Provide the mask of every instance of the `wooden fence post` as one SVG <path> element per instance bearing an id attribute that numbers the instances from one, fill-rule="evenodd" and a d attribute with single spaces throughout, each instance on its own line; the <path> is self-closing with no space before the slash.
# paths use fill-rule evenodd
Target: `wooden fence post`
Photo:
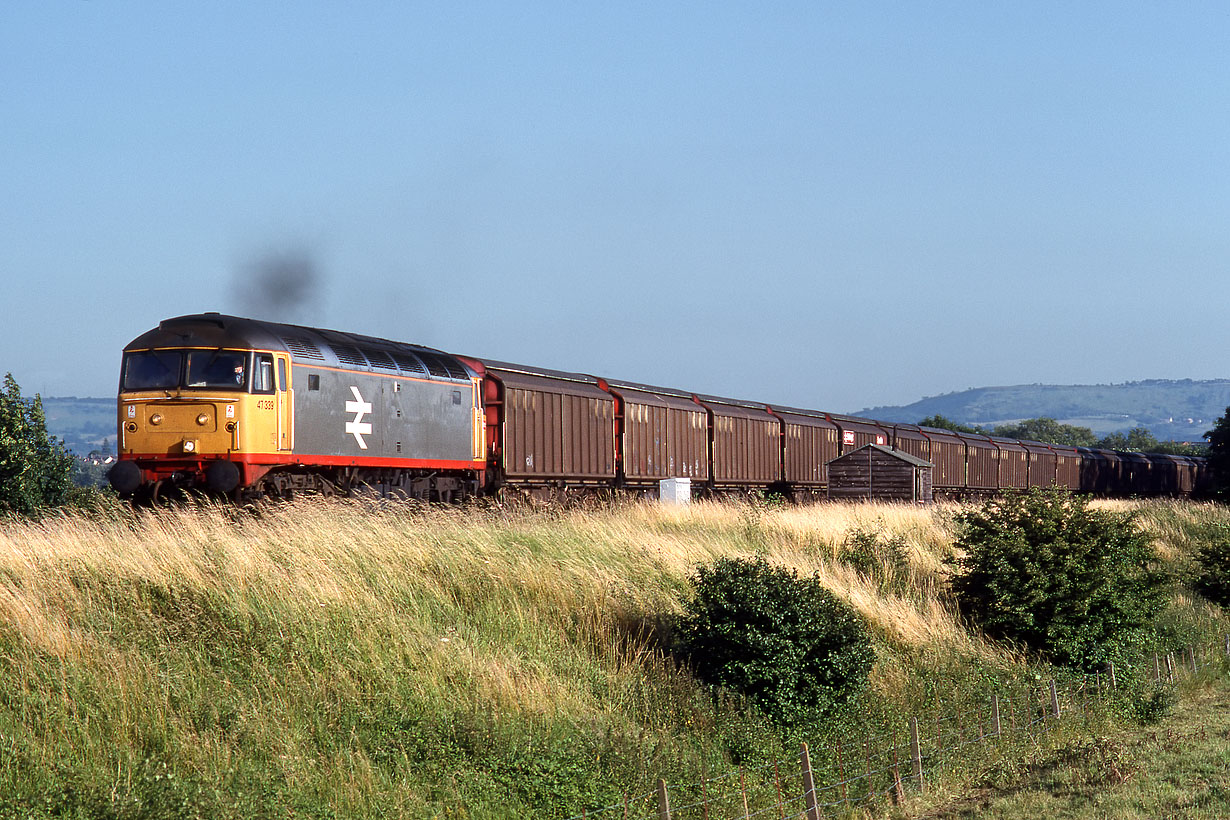
<path id="1" fill-rule="evenodd" d="M 893 754 L 893 797 L 895 804 L 900 805 L 904 800 L 904 791 L 900 773 L 898 749 L 895 727 L 892 732 L 891 739 Z"/>
<path id="2" fill-rule="evenodd" d="M 807 820 L 820 820 L 818 804 L 808 746 L 806 742 L 802 742 L 800 754 Z"/>
<path id="3" fill-rule="evenodd" d="M 1054 679 L 1050 680 L 1050 687 L 1051 705 L 1054 718 L 1060 718 L 1060 708 L 1056 686 Z"/>
<path id="4" fill-rule="evenodd" d="M 785 820 L 786 817 L 782 791 L 780 773 L 777 760 L 775 758 L 774 763 L 774 770 L 777 798 L 777 805 L 779 813 L 779 820 Z"/>
<path id="5" fill-rule="evenodd" d="M 910 721 L 911 741 L 911 752 L 914 777 L 920 793 L 924 791 L 923 776 L 920 742 L 918 730 L 918 722 L 916 717 L 911 717 Z"/>
<path id="6" fill-rule="evenodd" d="M 1224 643 L 1225 653 L 1229 659 L 1230 657 L 1230 633 L 1225 635 Z"/>
<path id="7" fill-rule="evenodd" d="M 1194 647 L 1189 647 L 1189 653 L 1192 669 L 1193 674 L 1199 673 L 1196 652 Z"/>
<path id="8" fill-rule="evenodd" d="M 659 779 L 658 784 L 658 798 L 659 820 L 671 820 L 669 801 L 666 783 L 664 779 Z"/>
<path id="9" fill-rule="evenodd" d="M 1155 681 L 1160 684 L 1161 680 L 1160 665 L 1159 657 L 1157 652 L 1153 652 L 1153 659 L 1155 671 Z"/>
<path id="10" fill-rule="evenodd" d="M 999 737 L 1002 731 L 999 699 L 997 694 L 993 693 L 992 698 L 992 709 L 993 731 L 995 736 Z"/>
<path id="11" fill-rule="evenodd" d="M 745 775 L 743 767 L 740 765 L 740 786 L 743 810 L 744 811 L 743 820 L 747 820 L 750 815 L 747 797 L 747 793 Z"/>
<path id="12" fill-rule="evenodd" d="M 1166 655 L 1166 664 L 1169 683 L 1174 681 L 1174 669 L 1173 652 L 1168 652 Z"/>
<path id="13" fill-rule="evenodd" d="M 1111 689 L 1117 689 L 1117 681 L 1115 665 L 1112 661 L 1109 665 L 1109 670 L 1111 685 Z"/>

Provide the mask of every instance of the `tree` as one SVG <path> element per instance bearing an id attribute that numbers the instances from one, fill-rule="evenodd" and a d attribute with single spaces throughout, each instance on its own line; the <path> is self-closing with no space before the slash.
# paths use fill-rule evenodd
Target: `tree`
<path id="1" fill-rule="evenodd" d="M 986 430 L 980 427 L 961 424 L 951 420 L 940 414 L 936 414 L 920 420 L 917 426 L 948 430 L 956 432 L 975 434 L 987 434 Z"/>
<path id="2" fill-rule="evenodd" d="M 1057 488 L 1043 490 L 1035 488 L 1024 494 L 997 498 L 957 517 L 963 529 L 956 546 L 965 554 L 956 560 L 958 571 L 951 583 L 960 611 L 994 638 L 1012 641 L 1063 665 L 1087 669 L 1138 654 L 1149 629 L 1163 605 L 1164 576 L 1156 567 L 1156 557 L 1147 536 L 1136 527 L 1134 514 L 1090 509 L 1088 499 Z"/>
<path id="3" fill-rule="evenodd" d="M 1223 525 L 1214 524 L 1216 535 L 1205 543 L 1198 552 L 1196 558 L 1197 574 L 1193 581 L 1193 589 L 1203 597 L 1223 607 L 1230 608 L 1230 530 Z"/>
<path id="4" fill-rule="evenodd" d="M 3 389 L 0 393 L 0 512 L 32 515 L 45 508 L 63 503 L 69 491 L 72 460 L 61 442 L 47 434 L 41 397 L 36 394 L 32 400 L 23 399 L 18 385 L 10 373 L 5 376 Z"/>
<path id="5" fill-rule="evenodd" d="M 1204 447 L 1192 443 L 1172 441 L 1161 441 L 1150 452 L 1155 453 L 1184 456 L 1203 457 L 1206 451 Z"/>
<path id="6" fill-rule="evenodd" d="M 1205 432 L 1203 437 L 1209 442 L 1206 454 L 1211 480 L 1211 490 L 1215 495 L 1224 498 L 1230 495 L 1230 407 L 1227 407 L 1224 415 L 1215 422 L 1213 429 Z"/>
<path id="7" fill-rule="evenodd" d="M 994 435 L 1008 438 L 1028 440 L 1065 446 L 1090 447 L 1095 446 L 1096 438 L 1091 428 L 1063 424 L 1051 417 L 1040 417 L 1033 419 L 1029 419 L 1013 424 L 997 426 L 994 430 Z"/>
<path id="8" fill-rule="evenodd" d="M 1126 434 L 1119 432 L 1109 434 L 1098 442 L 1096 446 L 1100 448 L 1125 452 L 1157 452 L 1161 444 L 1146 427 L 1136 427 L 1129 430 Z"/>
<path id="9" fill-rule="evenodd" d="M 681 646 L 699 679 L 744 695 L 781 726 L 792 726 L 817 720 L 864 688 L 875 657 L 867 631 L 857 614 L 822 585 L 818 577 L 800 578 L 795 571 L 768 564 L 762 556 L 755 559 L 721 558 L 709 566 L 699 566 L 693 578 L 696 596 L 685 604 L 685 614 L 680 623 Z"/>

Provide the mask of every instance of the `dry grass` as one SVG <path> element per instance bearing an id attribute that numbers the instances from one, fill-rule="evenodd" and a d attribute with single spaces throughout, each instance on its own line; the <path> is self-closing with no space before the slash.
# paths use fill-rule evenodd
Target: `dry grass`
<path id="1" fill-rule="evenodd" d="M 607 510 L 545 514 L 526 512 L 476 514 L 456 509 L 409 510 L 360 502 L 310 502 L 275 506 L 254 517 L 226 507 L 205 506 L 100 520 L 66 517 L 0 527 L 0 609 L 4 622 L 37 651 L 60 659 L 122 665 L 90 625 L 103 598 L 153 585 L 186 599 L 220 601 L 237 619 L 322 622 L 338 611 L 361 622 L 369 642 L 350 642 L 367 664 L 389 656 L 412 659 L 425 694 L 456 697 L 444 683 L 462 685 L 466 698 L 533 712 L 565 711 L 578 714 L 601 707 L 568 677 L 581 662 L 567 637 L 582 624 L 594 633 L 585 644 L 608 645 L 625 617 L 675 611 L 686 577 L 696 565 L 719 556 L 755 552 L 819 578 L 892 641 L 911 646 L 956 646 L 998 657 L 996 651 L 971 639 L 943 606 L 931 581 L 940 573 L 949 538 L 946 511 L 878 504 L 783 507 L 702 503 L 679 509 L 637 504 Z M 881 582 L 835 560 L 843 540 L 854 529 L 901 536 L 908 547 L 908 578 L 902 590 L 886 591 Z"/>
<path id="2" fill-rule="evenodd" d="M 0 790 L 55 789 L 68 770 L 99 794 L 125 795 L 170 787 L 145 770 L 153 759 L 184 780 L 284 805 L 287 794 L 313 794 L 324 809 L 347 816 L 375 813 L 414 815 L 410 808 L 490 786 L 489 776 L 466 762 L 486 753 L 515 761 L 544 736 L 564 738 L 539 755 L 567 757 L 590 749 L 605 762 L 591 776 L 611 779 L 721 753 L 715 707 L 687 675 L 662 659 L 662 618 L 677 613 L 694 566 L 721 556 L 758 554 L 818 578 L 872 623 L 885 658 L 874 671 L 873 690 L 884 700 L 912 698 L 961 663 L 996 669 L 1023 669 L 1023 661 L 969 634 L 945 605 L 941 592 L 956 510 L 877 504 L 793 506 L 699 503 L 678 509 L 641 504 L 578 511 L 427 509 L 363 502 L 311 500 L 248 512 L 208 505 L 140 514 L 82 515 L 0 524 L 0 685 L 18 694 L 0 713 L 0 736 L 20 745 L 25 764 L 0 768 Z M 1225 512 L 1180 505 L 1145 505 L 1141 518 L 1163 533 L 1161 547 L 1178 555 L 1191 547 L 1194 530 L 1209 520 L 1230 521 Z M 861 572 L 842 557 L 847 540 L 860 531 L 902 546 L 904 567 Z M 205 808 L 233 805 L 221 797 Z"/>

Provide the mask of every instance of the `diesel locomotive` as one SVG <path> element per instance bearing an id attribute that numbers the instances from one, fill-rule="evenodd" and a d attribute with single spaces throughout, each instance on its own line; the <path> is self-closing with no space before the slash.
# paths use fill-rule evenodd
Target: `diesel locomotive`
<path id="1" fill-rule="evenodd" d="M 126 346 L 122 359 L 118 408 L 119 461 L 108 478 L 120 494 L 153 500 L 174 490 L 199 489 L 241 498 L 263 495 L 288 496 L 300 490 L 329 494 L 366 484 L 421 497 L 447 499 L 478 492 L 486 464 L 481 377 L 457 358 L 428 348 L 351 334 L 256 321 L 215 313 L 169 319 Z"/>
<path id="2" fill-rule="evenodd" d="M 188 489 L 245 499 L 363 491 L 441 501 L 513 491 L 540 495 L 654 491 L 663 478 L 688 478 L 699 493 L 774 491 L 790 497 L 826 496 L 829 461 L 867 445 L 894 450 L 931 465 L 936 495 L 960 496 L 1052 485 L 1106 495 L 1189 495 L 1198 489 L 1204 477 L 1203 459 L 1122 453 L 995 438 L 705 395 L 608 378 L 498 362 L 357 334 L 206 313 L 168 319 L 124 347 L 118 399 L 118 462 L 108 477 L 122 496 L 150 502 Z"/>

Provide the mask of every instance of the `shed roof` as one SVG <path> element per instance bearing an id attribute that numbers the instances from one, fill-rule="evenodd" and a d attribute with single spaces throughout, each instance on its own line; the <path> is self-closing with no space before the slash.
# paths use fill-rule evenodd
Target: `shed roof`
<path id="1" fill-rule="evenodd" d="M 895 450 L 886 446 L 874 444 L 867 444 L 827 462 L 829 464 L 848 458 L 867 449 L 874 449 L 916 467 L 934 468 L 934 464 L 901 450 Z"/>

